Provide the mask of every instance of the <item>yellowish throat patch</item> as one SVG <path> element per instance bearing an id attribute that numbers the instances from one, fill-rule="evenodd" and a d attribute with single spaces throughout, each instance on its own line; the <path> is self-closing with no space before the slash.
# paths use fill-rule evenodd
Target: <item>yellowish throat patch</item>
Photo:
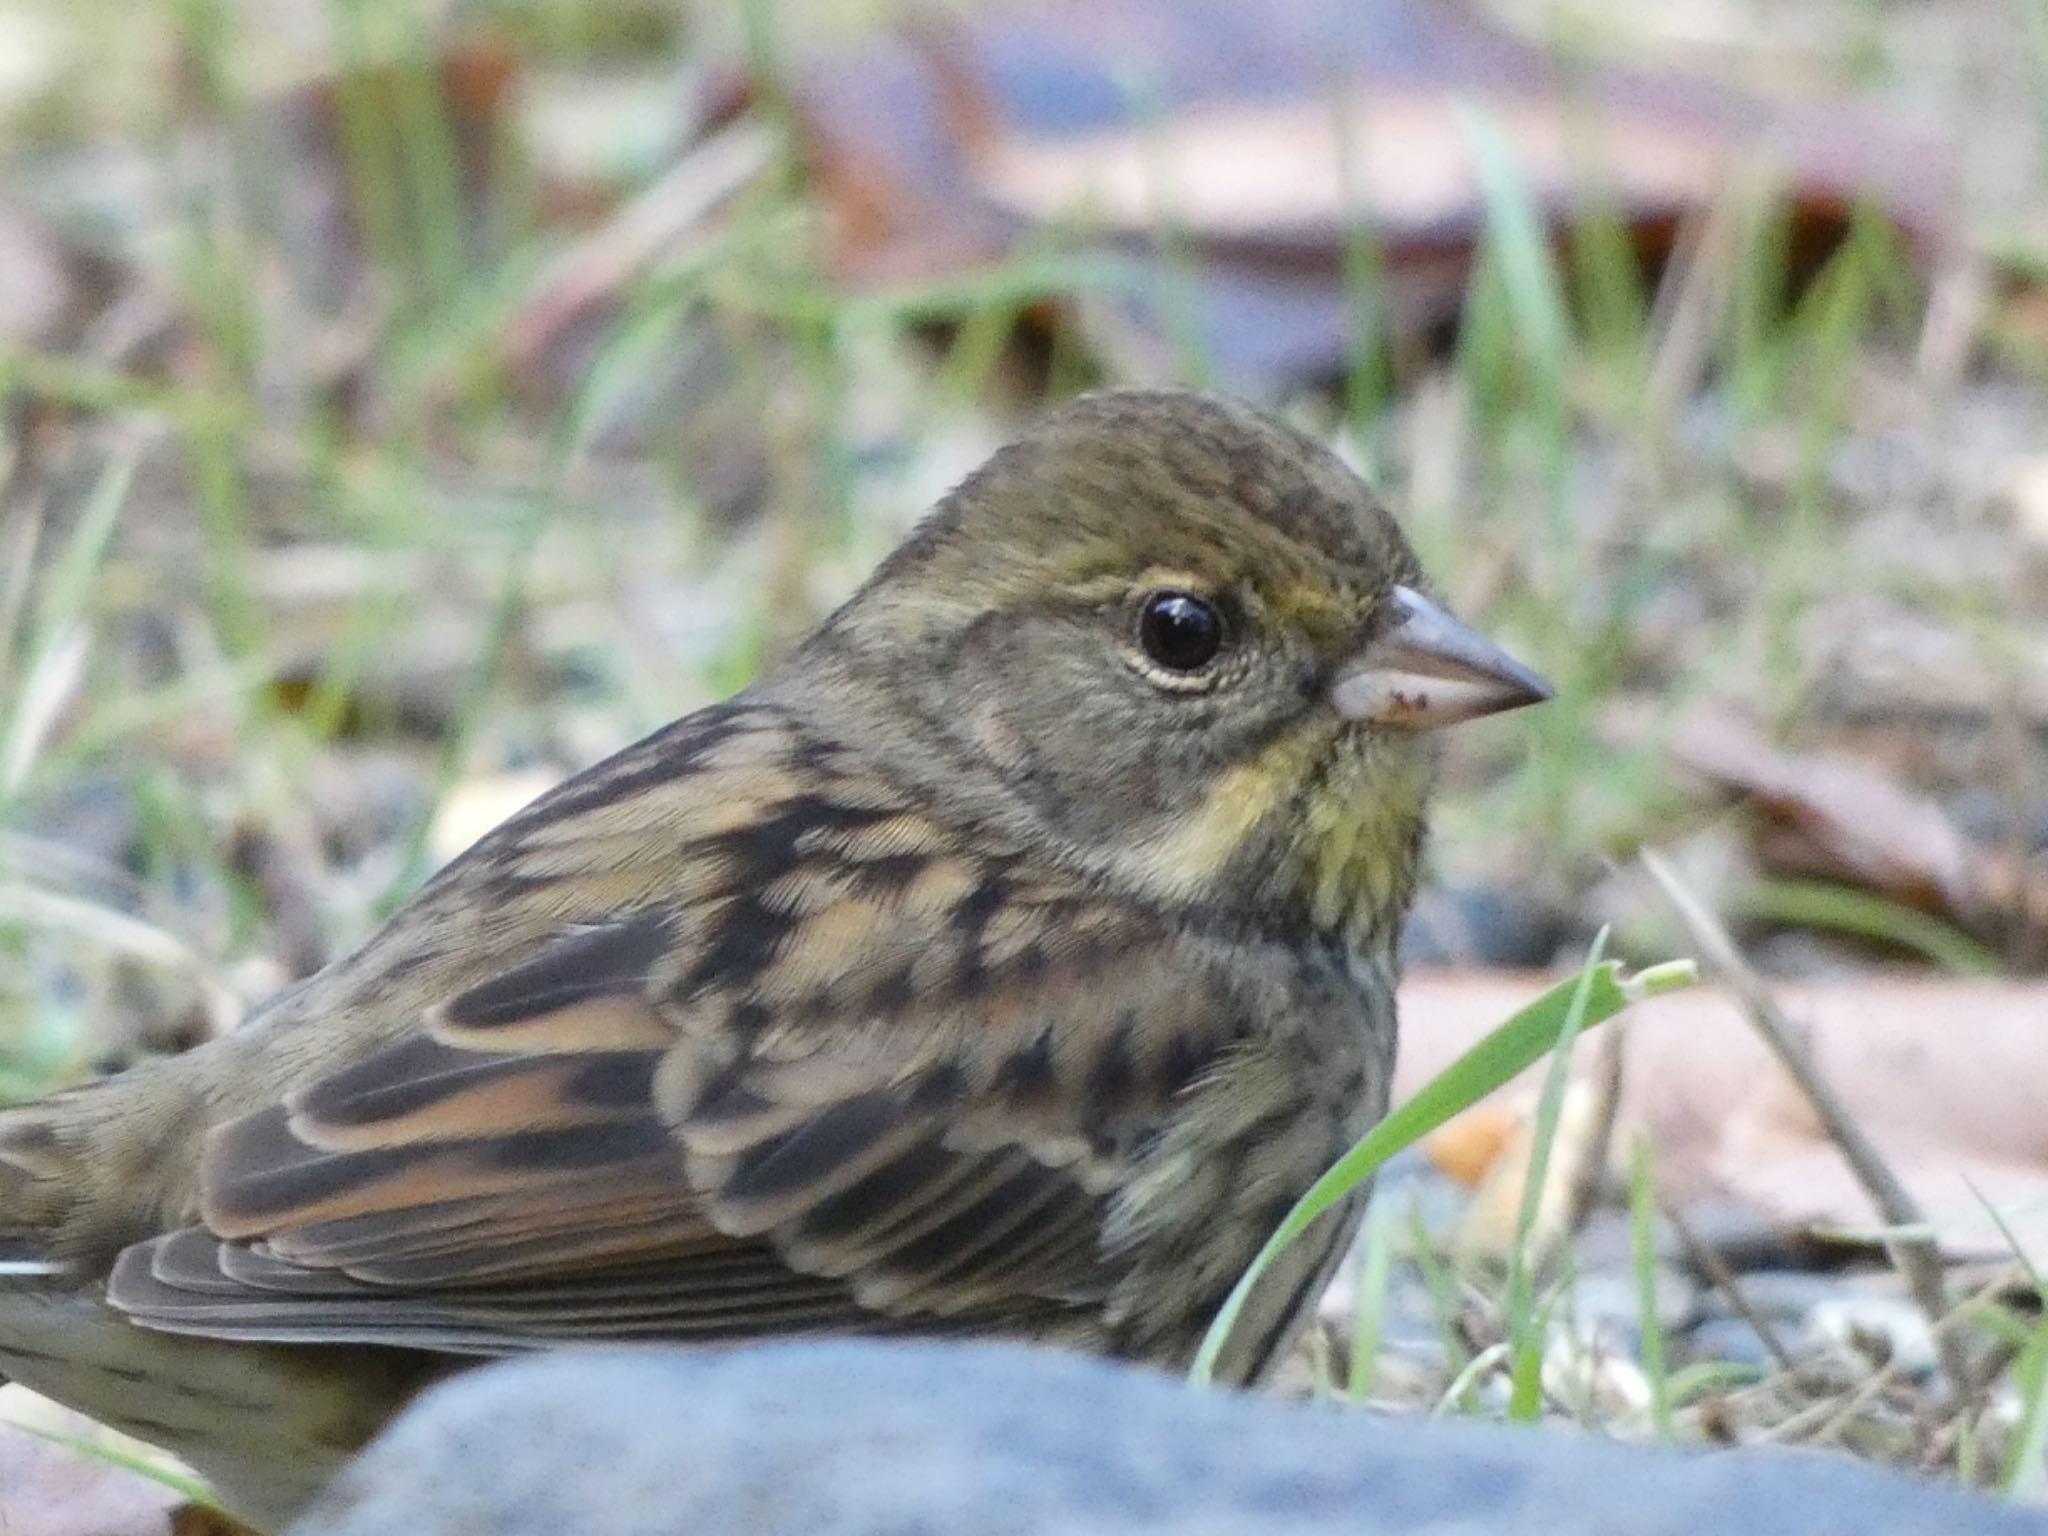
<path id="1" fill-rule="evenodd" d="M 1247 841 L 1295 801 L 1305 783 L 1317 786 L 1294 810 L 1302 878 L 1316 925 L 1328 929 L 1347 927 L 1387 908 L 1410 880 L 1411 830 L 1420 818 L 1431 774 L 1426 753 L 1404 739 L 1384 743 L 1368 768 L 1367 753 L 1326 729 L 1308 729 L 1280 738 L 1252 760 L 1227 770 L 1192 814 L 1135 850 L 1132 872 L 1143 887 L 1165 901 L 1192 901 L 1212 889 Z"/>

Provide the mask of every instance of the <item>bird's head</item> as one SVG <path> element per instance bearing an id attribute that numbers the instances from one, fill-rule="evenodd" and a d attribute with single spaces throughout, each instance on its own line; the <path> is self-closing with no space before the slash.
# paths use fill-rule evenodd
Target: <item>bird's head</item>
<path id="1" fill-rule="evenodd" d="M 1436 605 L 1403 533 L 1362 482 L 1324 446 L 1245 404 L 1186 392 L 1121 391 L 1088 396 L 1052 413 L 957 487 L 825 630 L 819 647 L 914 724 L 905 738 L 955 793 L 1000 799 L 1095 873 L 1164 903 L 1209 904 L 1367 942 L 1397 930 L 1410 894 L 1430 778 L 1429 738 L 1438 727 L 1549 698 L 1546 683 Z"/>

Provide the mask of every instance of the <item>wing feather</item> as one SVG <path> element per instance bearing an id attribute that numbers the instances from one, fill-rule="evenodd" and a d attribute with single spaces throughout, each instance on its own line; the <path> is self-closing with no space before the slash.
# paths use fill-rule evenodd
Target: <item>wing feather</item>
<path id="1" fill-rule="evenodd" d="M 109 1299 L 144 1326 L 231 1339 L 366 1342 L 458 1351 L 503 1352 L 571 1339 L 727 1339 L 804 1330 L 953 1329 L 1059 1315 L 1100 1302 L 1117 1278 L 1111 1203 L 1131 1160 L 1232 1041 L 1233 1005 L 1160 927 L 998 859 L 959 856 L 928 821 L 870 782 L 820 783 L 790 774 L 788 803 L 699 818 L 708 840 L 689 858 L 696 903 L 588 923 L 429 1004 L 413 1031 L 212 1132 L 203 1160 L 198 1221 L 125 1250 L 109 1279 Z M 576 838 L 543 817 L 499 852 L 502 882 L 593 879 Z M 772 783 L 723 766 L 733 785 Z"/>

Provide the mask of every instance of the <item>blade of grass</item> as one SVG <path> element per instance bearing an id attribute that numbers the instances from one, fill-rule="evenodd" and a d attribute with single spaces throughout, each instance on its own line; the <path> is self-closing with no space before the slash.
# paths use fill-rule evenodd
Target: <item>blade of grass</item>
<path id="1" fill-rule="evenodd" d="M 417 232 L 418 269 L 426 279 L 428 296 L 436 304 L 446 303 L 459 292 L 467 260 L 462 181 L 464 173 L 458 152 L 451 102 L 447 99 L 437 64 L 436 47 L 412 6 L 390 5 L 389 12 L 403 19 L 404 55 L 390 70 L 389 101 Z"/>
<path id="2" fill-rule="evenodd" d="M 2048 1449 L 2048 1319 L 2037 1326 L 2012 1369 L 2012 1380 L 2023 1406 L 2001 1482 L 2001 1491 L 2008 1499 L 2037 1501 L 2044 1486 L 2048 1486 L 2048 1468 L 2044 1468 L 2044 1449 Z"/>
<path id="3" fill-rule="evenodd" d="M 1327 1334 L 1319 1328 L 1311 1331 L 1307 1339 L 1307 1349 L 1311 1374 L 1311 1400 L 1319 1405 L 1327 1405 L 1335 1400 L 1331 1375 L 1330 1342 Z"/>
<path id="4" fill-rule="evenodd" d="M 2044 1312 L 2048 1314 L 2048 1282 L 2018 1239 L 2005 1216 L 1967 1173 L 1959 1175 L 2000 1233 L 2012 1253 L 2014 1259 L 2033 1287 Z"/>
<path id="5" fill-rule="evenodd" d="M 1352 1337 L 1346 1384 L 1348 1399 L 1354 1403 L 1368 1400 L 1377 1371 L 1391 1268 L 1392 1246 L 1392 1205 L 1379 1200 L 1368 1207 L 1355 1284 Z"/>
<path id="6" fill-rule="evenodd" d="M 1668 1442 L 1673 1439 L 1672 1400 L 1662 1324 L 1657 1302 L 1654 1226 L 1655 1212 L 1653 1152 L 1647 1136 L 1638 1134 L 1631 1149 L 1629 1187 L 1633 1258 L 1636 1272 L 1641 1343 L 1640 1358 L 1651 1396 L 1651 1421 L 1658 1441 Z"/>
<path id="7" fill-rule="evenodd" d="M 367 0 L 333 0 L 328 9 L 339 45 L 340 61 L 334 79 L 337 127 L 350 208 L 363 234 L 365 249 L 380 263 L 402 272 L 407 264 L 402 153 L 394 121 L 372 87 L 378 49 L 370 30 L 372 20 Z"/>
<path id="8" fill-rule="evenodd" d="M 1619 963 L 1608 960 L 1552 987 L 1463 1055 L 1365 1135 L 1297 1201 L 1229 1295 L 1207 1333 L 1189 1373 L 1191 1381 L 1205 1386 L 1253 1287 L 1282 1251 L 1317 1219 L 1347 1197 L 1392 1156 L 1541 1060 L 1556 1044 L 1577 997 L 1581 1029 L 1606 1022 L 1635 1001 L 1692 984 L 1697 971 L 1690 961 L 1667 962 L 1625 978 Z"/>
<path id="9" fill-rule="evenodd" d="M 1779 397 L 1791 352 L 1790 329 L 1785 322 L 1792 235 L 1788 200 L 1780 196 L 1775 182 L 1756 172 L 1740 181 L 1733 203 L 1736 229 L 1730 244 L 1735 256 L 1729 275 L 1724 368 L 1728 383 L 1728 397 L 1739 427 L 1750 428 L 1774 416 L 1783 407 Z M 1785 412 L 1796 419 L 1797 408 Z"/>
<path id="10" fill-rule="evenodd" d="M 1699 1362 L 1679 1369 L 1671 1374 L 1668 1385 L 1670 1401 L 1675 1407 L 1682 1407 L 1711 1392 L 1751 1385 L 1763 1379 L 1766 1373 L 1763 1367 L 1745 1362 L 1716 1360 Z"/>
<path id="11" fill-rule="evenodd" d="M 1411 1256 L 1430 1300 L 1432 1314 L 1443 1349 L 1447 1369 L 1455 1374 L 1469 1360 L 1471 1353 L 1458 1325 L 1460 1306 L 1459 1281 L 1438 1249 L 1436 1238 L 1424 1220 L 1420 1201 L 1412 1198 L 1406 1210 Z"/>
<path id="12" fill-rule="evenodd" d="M 1562 402 L 1562 378 L 1570 347 L 1570 331 L 1562 288 L 1547 231 L 1506 136 L 1494 116 L 1472 101 L 1460 101 L 1453 106 L 1459 128 L 1472 152 L 1487 213 L 1489 248 L 1494 252 L 1516 324 L 1517 340 L 1537 366 L 1537 377 L 1551 397 Z"/>
<path id="13" fill-rule="evenodd" d="M 1379 477 L 1385 448 L 1377 428 L 1394 394 L 1392 330 L 1386 310 L 1385 253 L 1374 227 L 1370 187 L 1366 180 L 1370 154 L 1356 92 L 1347 76 L 1333 66 L 1327 71 L 1325 87 L 1330 98 L 1342 202 L 1342 272 L 1349 332 L 1344 395 L 1345 412 L 1369 481 Z"/>
<path id="14" fill-rule="evenodd" d="M 1743 916 L 1768 922 L 1821 929 L 1909 949 L 1958 976 L 1987 977 L 2002 975 L 2004 968 L 1994 953 L 1944 920 L 1865 891 L 1816 880 L 1775 878 L 1759 880 L 1742 901 Z"/>
<path id="15" fill-rule="evenodd" d="M 1603 957 L 1611 932 L 1605 926 L 1598 932 L 1572 994 L 1552 1050 L 1533 1129 L 1531 1152 L 1521 1193 L 1507 1285 L 1507 1318 L 1511 1347 L 1511 1393 L 1508 1413 L 1511 1421 L 1534 1422 L 1542 1410 L 1542 1365 L 1545 1327 L 1534 1297 L 1534 1264 L 1529 1253 L 1546 1185 L 1550 1159 L 1562 1114 L 1573 1046 L 1585 1023 L 1593 978 Z"/>
<path id="16" fill-rule="evenodd" d="M 1478 352 L 1496 383 L 1519 376 L 1523 389 L 1502 398 L 1502 445 L 1534 452 L 1534 477 L 1543 490 L 1544 516 L 1559 549 L 1578 549 L 1567 528 L 1566 487 L 1569 473 L 1571 420 L 1567 396 L 1567 377 L 1574 351 L 1564 285 L 1549 233 L 1528 180 L 1499 121 L 1475 103 L 1460 100 L 1454 107 L 1458 125 L 1472 156 L 1486 213 L 1485 260 L 1474 279 L 1491 276 L 1501 299 L 1498 317 L 1488 333 L 1493 341 Z"/>
<path id="17" fill-rule="evenodd" d="M 1576 228 L 1569 253 L 1589 350 L 1639 378 L 1645 363 L 1644 340 L 1647 332 L 1649 304 L 1625 215 L 1615 200 L 1604 195 L 1594 202 Z"/>
<path id="18" fill-rule="evenodd" d="M 102 564 L 118 517 L 126 502 L 136 466 L 131 452 L 110 462 L 85 506 L 68 541 L 44 582 L 34 616 L 32 636 L 19 673 L 19 686 L 0 733 L 0 803 L 12 797 L 30 773 L 53 720 L 53 709 L 38 707 L 42 686 L 83 632 L 83 616 L 94 578 Z"/>
<path id="19" fill-rule="evenodd" d="M 1178 382 L 1192 387 L 1213 388 L 1218 380 L 1209 348 L 1203 311 L 1203 295 L 1195 243 L 1181 216 L 1178 169 L 1165 102 L 1156 80 L 1142 75 L 1126 82 L 1125 93 L 1139 127 L 1144 179 L 1153 222 L 1152 236 L 1157 256 L 1157 293 L 1164 329 L 1172 345 Z"/>
<path id="20" fill-rule="evenodd" d="M 1999 1490 L 2008 1498 L 2038 1503 L 2043 1487 L 2048 1485 L 2048 1465 L 2044 1465 L 2044 1451 L 2048 1451 L 2048 1315 L 2044 1315 L 2031 1331 L 2011 1369 L 2012 1384 L 2022 1404 L 2021 1416 L 2013 1433 Z M 1997 1228 L 2034 1290 L 2044 1314 L 2048 1314 L 2048 1283 L 1997 1207 L 1966 1174 L 1964 1181 Z"/>
<path id="21" fill-rule="evenodd" d="M 1472 1358 L 1452 1380 L 1431 1410 L 1430 1417 L 1441 1417 L 1448 1413 L 1452 1406 L 1465 1401 L 1488 1371 L 1500 1364 L 1509 1355 L 1509 1346 L 1503 1341 L 1488 1346 Z"/>
<path id="22" fill-rule="evenodd" d="M 67 1434 L 13 1418 L 0 1418 L 0 1426 L 64 1448 L 78 1455 L 102 1464 L 132 1472 L 174 1492 L 187 1501 L 218 1512 L 222 1507 L 210 1489 L 198 1479 L 174 1470 L 153 1459 L 95 1439 Z"/>

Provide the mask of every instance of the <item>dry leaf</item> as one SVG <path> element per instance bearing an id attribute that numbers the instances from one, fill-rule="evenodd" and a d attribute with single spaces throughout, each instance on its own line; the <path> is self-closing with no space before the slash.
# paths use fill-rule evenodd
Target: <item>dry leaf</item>
<path id="1" fill-rule="evenodd" d="M 1477 1173 L 1472 1196 L 1462 1212 L 1450 1247 L 1460 1259 L 1505 1263 L 1512 1253 L 1535 1148 L 1536 1095 L 1532 1090 L 1510 1105 L 1481 1105 L 1440 1129 L 1438 1136 L 1453 1135 L 1462 1120 L 1494 1111 L 1495 1129 L 1502 1133 L 1496 1155 Z M 1568 1236 L 1578 1193 L 1589 1177 L 1597 1177 L 1597 1161 L 1602 1155 L 1602 1117 L 1598 1091 L 1593 1083 L 1582 1078 L 1567 1085 L 1528 1242 L 1530 1261 L 1541 1265 Z"/>
<path id="2" fill-rule="evenodd" d="M 1440 1171 L 1466 1187 L 1476 1187 L 1503 1155 L 1526 1118 L 1524 1104 L 1488 1101 L 1454 1118 L 1423 1139 L 1422 1150 Z"/>
<path id="3" fill-rule="evenodd" d="M 1764 865 L 1776 872 L 1844 881 L 1917 908 L 1968 918 L 1980 915 L 1969 843 L 1937 805 L 1902 788 L 1877 770 L 1855 760 L 1788 752 L 1771 744 L 1751 725 L 1730 715 L 1696 717 L 1673 742 L 1673 754 L 1680 764 L 1727 793 L 1743 795 L 1762 812 L 1759 840 Z"/>
<path id="4" fill-rule="evenodd" d="M 2048 884 L 2037 871 L 2019 867 L 2001 850 L 1987 849 L 1969 840 L 1936 803 L 1903 787 L 1880 770 L 1860 760 L 1787 751 L 1768 742 L 1754 726 L 1733 716 L 1712 713 L 1694 719 L 1672 744 L 1678 763 L 1725 792 L 1746 798 L 1759 813 L 1756 835 L 1758 861 L 1775 874 L 1841 882 L 1920 910 L 1938 913 L 1983 938 L 2013 940 L 2016 951 L 2025 952 L 2024 936 L 2048 928 Z"/>
<path id="5" fill-rule="evenodd" d="M 2010 1250 L 1978 1195 L 1988 1198 L 2037 1264 L 2048 1264 L 2048 1052 L 2048 983 L 1958 981 L 1877 976 L 1850 981 L 1786 984 L 1774 990 L 1786 1012 L 1804 1027 L 1819 1067 L 1930 1219 L 1945 1252 L 1957 1257 L 1998 1258 Z M 1652 1138 L 1660 1188 L 1677 1200 L 1732 1196 L 1787 1228 L 1869 1228 L 1874 1212 L 1792 1082 L 1775 1063 L 1731 996 L 1702 987 L 1639 1004 L 1616 1026 L 1628 1029 L 1628 1070 L 1621 1094 L 1615 1146 L 1626 1146 L 1638 1128 Z M 1403 1040 L 1395 1087 L 1398 1101 L 1543 989 L 1546 979 L 1535 975 L 1417 972 L 1402 988 Z M 1584 1057 L 1574 1071 L 1596 1070 Z"/>

